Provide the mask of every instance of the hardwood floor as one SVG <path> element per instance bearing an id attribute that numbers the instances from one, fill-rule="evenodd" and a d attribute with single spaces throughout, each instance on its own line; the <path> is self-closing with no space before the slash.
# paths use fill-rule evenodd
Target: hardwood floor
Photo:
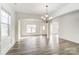
<path id="1" fill-rule="evenodd" d="M 67 40 L 62 39 L 58 40 L 60 41 L 59 46 L 59 55 L 79 55 L 79 44 L 77 43 L 72 42 Z"/>
<path id="2" fill-rule="evenodd" d="M 57 48 L 57 50 L 55 49 L 55 50 L 54 49 L 50 49 L 49 46 L 47 46 L 47 43 L 45 43 L 47 38 L 45 36 L 42 36 L 42 38 L 39 37 L 39 36 L 34 36 L 34 37 L 27 37 L 27 38 L 25 38 L 19 42 L 14 45 L 8 52 L 6 55 L 79 55 L 79 44 L 69 41 L 63 39 L 59 39 L 59 49 Z M 41 39 L 41 40 L 40 39 Z M 42 42 L 42 43 L 41 43 Z"/>
<path id="3" fill-rule="evenodd" d="M 56 52 L 52 50 L 54 49 L 48 49 L 48 47 L 46 41 L 46 39 L 47 41 L 46 36 L 41 36 L 43 37 L 37 36 L 31 36 L 29 37 L 28 37 L 22 40 L 14 45 L 12 49 L 11 47 L 11 51 L 10 49 L 8 53 L 6 54 L 8 55 L 51 55 L 56 53 Z"/>

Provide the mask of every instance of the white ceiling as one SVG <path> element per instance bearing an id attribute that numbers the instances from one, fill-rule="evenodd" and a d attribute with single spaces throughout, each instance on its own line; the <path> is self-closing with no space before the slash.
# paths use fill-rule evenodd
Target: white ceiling
<path id="1" fill-rule="evenodd" d="M 14 4 L 15 6 L 15 8 L 16 12 L 27 13 L 28 14 L 39 15 L 43 15 L 44 14 L 46 9 L 45 10 L 45 6 L 46 4 L 40 3 L 18 3 Z M 61 3 L 48 3 L 47 6 L 48 4 L 48 12 L 49 14 L 54 12 L 61 7 L 65 5 L 63 2 L 63 4 Z"/>

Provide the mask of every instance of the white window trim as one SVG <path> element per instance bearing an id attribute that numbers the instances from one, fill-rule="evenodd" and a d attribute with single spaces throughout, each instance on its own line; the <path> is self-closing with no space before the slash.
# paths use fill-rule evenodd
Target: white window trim
<path id="1" fill-rule="evenodd" d="M 1 11 L 3 11 L 8 14 L 8 17 L 6 17 L 1 14 L 0 14 L 1 15 L 1 17 L 5 17 L 5 18 L 8 18 L 8 23 L 1 22 L 0 20 L 1 24 L 6 24 L 8 26 L 8 36 L 10 36 L 11 15 L 5 9 L 1 8 Z M 10 16 L 10 19 L 9 16 Z M 1 13 L 1 12 L 0 13 Z M 2 20 L 2 19 L 1 20 Z M 10 22 L 10 23 L 9 23 Z"/>
<path id="2" fill-rule="evenodd" d="M 26 33 L 35 33 L 36 31 L 36 24 L 35 27 L 35 32 L 33 31 L 34 27 L 31 26 L 34 26 L 29 24 L 27 25 L 26 26 Z M 31 28 L 29 29 L 32 31 L 28 32 L 27 30 L 30 25 Z"/>

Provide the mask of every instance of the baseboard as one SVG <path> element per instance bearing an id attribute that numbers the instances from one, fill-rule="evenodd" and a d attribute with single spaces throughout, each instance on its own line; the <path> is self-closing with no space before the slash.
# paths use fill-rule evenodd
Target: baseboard
<path id="1" fill-rule="evenodd" d="M 60 37 L 58 38 L 61 39 L 69 41 L 74 43 L 79 44 L 79 42 L 71 40 L 72 39 L 68 39 Z"/>
<path id="2" fill-rule="evenodd" d="M 13 45 L 9 45 L 8 49 L 7 47 L 5 51 L 4 49 L 1 54 L 2 55 L 6 55 L 9 50 L 13 47 L 15 43 L 11 44 Z"/>
<path id="3" fill-rule="evenodd" d="M 42 35 L 46 36 L 48 34 L 30 34 L 26 35 L 21 35 L 21 37 L 32 36 L 38 36 Z"/>

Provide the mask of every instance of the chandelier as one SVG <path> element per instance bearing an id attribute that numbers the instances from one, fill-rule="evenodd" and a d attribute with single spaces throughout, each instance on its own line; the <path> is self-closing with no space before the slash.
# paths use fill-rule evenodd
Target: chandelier
<path id="1" fill-rule="evenodd" d="M 48 5 L 45 6 L 46 10 L 45 15 L 41 16 L 41 18 L 44 22 L 48 23 L 52 18 L 52 16 L 49 16 L 48 13 Z"/>

